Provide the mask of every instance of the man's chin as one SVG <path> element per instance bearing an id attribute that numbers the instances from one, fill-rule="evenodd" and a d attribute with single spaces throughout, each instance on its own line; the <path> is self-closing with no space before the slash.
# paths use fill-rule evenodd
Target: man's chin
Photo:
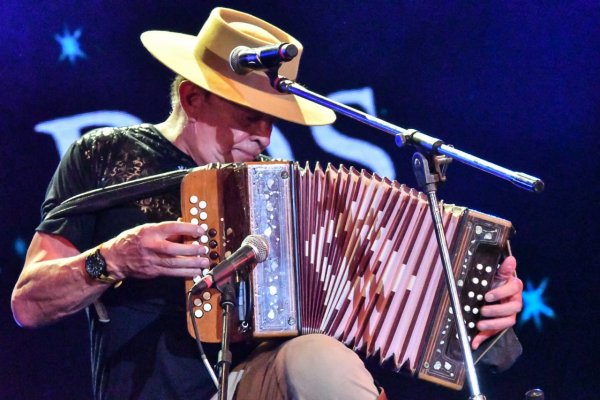
<path id="1" fill-rule="evenodd" d="M 233 155 L 234 162 L 247 162 L 255 160 L 258 155 L 239 150 L 233 150 L 232 153 L 232 157 Z"/>

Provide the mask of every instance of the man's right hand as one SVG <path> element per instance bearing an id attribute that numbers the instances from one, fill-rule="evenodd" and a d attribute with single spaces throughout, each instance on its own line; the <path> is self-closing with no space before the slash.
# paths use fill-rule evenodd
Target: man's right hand
<path id="1" fill-rule="evenodd" d="M 125 231 L 116 237 L 100 245 L 100 251 L 107 263 L 107 268 L 109 275 L 119 280 L 129 278 L 148 279 L 160 276 L 186 277 L 190 278 L 201 274 L 203 269 L 208 268 L 209 264 L 205 247 L 190 243 L 188 239 L 197 238 L 206 232 L 197 225 L 176 221 L 170 221 L 153 224 L 145 224 Z M 183 242 L 187 239 L 188 243 Z"/>

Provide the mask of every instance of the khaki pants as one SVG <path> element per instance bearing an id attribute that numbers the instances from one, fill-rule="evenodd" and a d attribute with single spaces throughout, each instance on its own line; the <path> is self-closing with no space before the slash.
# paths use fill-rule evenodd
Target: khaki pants
<path id="1" fill-rule="evenodd" d="M 371 376 L 358 356 L 339 342 L 324 335 L 314 334 L 297 337 L 279 344 L 265 343 L 257 348 L 255 352 L 231 372 L 229 379 L 228 398 L 238 400 L 287 399 L 302 400 L 375 400 L 380 396 Z"/>

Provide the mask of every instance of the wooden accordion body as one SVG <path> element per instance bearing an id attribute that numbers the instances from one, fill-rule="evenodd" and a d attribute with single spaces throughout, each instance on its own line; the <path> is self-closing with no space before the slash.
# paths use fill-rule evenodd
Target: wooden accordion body
<path id="1" fill-rule="evenodd" d="M 319 332 L 331 336 L 369 357 L 378 357 L 381 364 L 459 390 L 465 380 L 465 371 L 458 343 L 427 200 L 423 194 L 400 184 L 363 171 L 329 166 L 324 170 L 317 164 L 314 170 L 287 162 L 253 162 L 241 164 L 214 165 L 187 175 L 181 185 L 182 216 L 185 221 L 206 225 L 208 234 L 199 239 L 198 244 L 207 246 L 215 265 L 237 249 L 248 234 L 264 235 L 269 244 L 269 257 L 250 271 L 246 285 L 239 285 L 240 315 L 235 327 L 239 338 L 279 338 Z M 469 336 L 476 335 L 475 325 L 485 292 L 489 290 L 502 252 L 511 230 L 510 222 L 461 207 L 440 204 L 444 225 Z M 194 297 L 194 315 L 202 341 L 217 343 L 220 339 L 222 325 L 218 291 L 210 289 Z M 192 322 L 188 316 L 188 329 L 193 336 Z M 186 290 L 195 282 L 188 280 Z"/>

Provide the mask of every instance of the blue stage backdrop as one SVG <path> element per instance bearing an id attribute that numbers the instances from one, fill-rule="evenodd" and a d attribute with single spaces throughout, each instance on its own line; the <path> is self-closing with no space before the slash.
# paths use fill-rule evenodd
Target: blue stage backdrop
<path id="1" fill-rule="evenodd" d="M 305 46 L 299 81 L 315 91 L 364 110 L 403 127 L 420 129 L 457 147 L 507 167 L 542 177 L 548 188 L 538 196 L 455 162 L 449 167 L 449 181 L 439 194 L 444 200 L 502 216 L 517 226 L 512 248 L 519 261 L 518 272 L 525 284 L 524 309 L 516 329 L 524 348 L 524 355 L 510 371 L 497 375 L 481 373 L 482 387 L 489 399 L 521 399 L 526 389 L 542 387 L 548 399 L 595 399 L 600 388 L 595 373 L 598 365 L 600 268 L 598 247 L 600 92 L 600 7 L 596 1 L 524 2 L 309 1 L 224 1 L 219 4 L 251 13 L 276 24 L 300 39 Z M 0 103 L 0 196 L 3 216 L 0 225 L 0 399 L 90 399 L 89 340 L 83 312 L 47 328 L 31 331 L 21 329 L 12 320 L 9 299 L 39 217 L 39 208 L 48 182 L 66 146 L 92 127 L 162 121 L 169 111 L 168 88 L 172 74 L 146 52 L 138 38 L 144 30 L 159 29 L 195 34 L 216 3 L 204 1 L 52 1 L 6 0 L 0 5 L 1 88 L 4 96 Z M 415 187 L 410 165 L 411 148 L 396 148 L 394 138 L 341 116 L 332 127 L 311 129 L 278 122 L 273 139 L 271 155 L 365 167 Z M 392 399 L 466 399 L 468 392 L 453 392 L 420 382 L 417 391 L 403 392 L 402 381 L 389 372 L 375 371 Z"/>

